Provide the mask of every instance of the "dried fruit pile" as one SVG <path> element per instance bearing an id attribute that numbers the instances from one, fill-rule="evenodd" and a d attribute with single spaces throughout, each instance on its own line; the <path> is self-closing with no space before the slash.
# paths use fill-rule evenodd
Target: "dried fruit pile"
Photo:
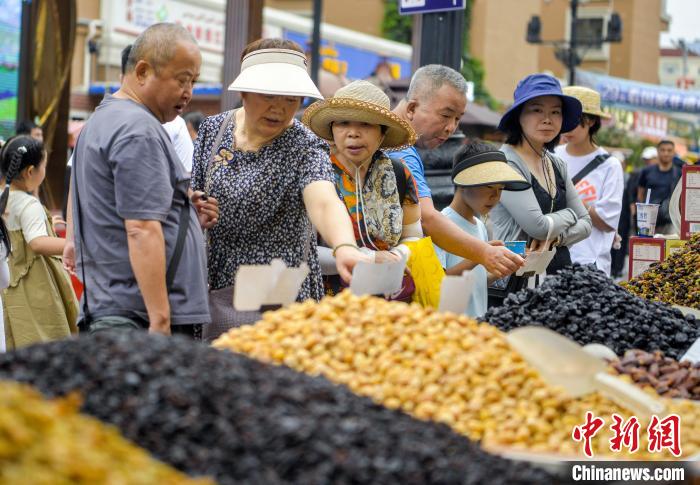
<path id="1" fill-rule="evenodd" d="M 0 357 L 0 376 L 33 383 L 43 392 L 54 397 L 78 390 L 86 397 L 82 410 L 119 427 L 126 436 L 152 452 L 155 456 L 191 474 L 208 474 L 222 484 L 332 484 L 369 483 L 386 484 L 507 484 L 556 483 L 555 479 L 542 470 L 490 455 L 443 424 L 423 422 L 378 405 L 324 379 L 312 377 L 179 338 L 152 336 L 139 332 L 97 335 L 30 347 Z"/>
<path id="2" fill-rule="evenodd" d="M 674 253 L 665 261 L 652 265 L 647 271 L 623 284 L 626 289 L 635 294 L 646 299 L 658 301 L 700 309 L 700 234 L 694 234 L 682 249 Z"/>
<path id="3" fill-rule="evenodd" d="M 145 451 L 128 442 L 112 427 L 103 424 L 91 417 L 83 416 L 78 413 L 79 399 L 75 396 L 48 402 L 35 390 L 28 386 L 0 380 L 0 483 L 11 484 L 108 484 L 127 483 L 136 485 L 187 484 L 214 484 L 210 480 L 189 478 L 150 457 Z"/>
<path id="4" fill-rule="evenodd" d="M 671 358 L 680 358 L 700 335 L 700 323 L 692 316 L 684 316 L 680 311 L 657 302 L 651 302 L 631 294 L 594 267 L 575 264 L 559 271 L 557 275 L 546 278 L 542 285 L 534 289 L 526 289 L 508 296 L 501 307 L 491 307 L 481 319 L 505 331 L 528 325 L 542 325 L 570 338 L 581 344 L 600 343 L 610 347 L 618 356 L 631 349 L 650 351 L 660 350 Z"/>
<path id="5" fill-rule="evenodd" d="M 611 363 L 614 369 L 618 372 L 629 376 L 632 382 L 645 386 L 650 386 L 659 394 L 667 397 L 700 400 L 700 361 L 694 364 L 689 361 L 679 361 L 665 356 L 661 351 L 651 353 L 638 350 L 628 350 L 622 358 Z"/>
<path id="6" fill-rule="evenodd" d="M 400 409 L 419 418 L 443 422 L 487 447 L 508 447 L 579 455 L 581 448 L 571 437 L 573 427 L 582 423 L 588 410 L 610 421 L 612 412 L 629 417 L 630 413 L 597 393 L 578 399 L 568 398 L 561 389 L 547 385 L 539 376 L 508 344 L 503 333 L 491 325 L 478 323 L 464 316 L 438 313 L 414 304 L 408 305 L 370 297 L 357 297 L 345 292 L 333 298 L 327 297 L 319 303 L 307 302 L 265 314 L 257 324 L 232 330 L 218 339 L 214 346 L 244 353 L 267 362 L 280 363 L 314 375 L 323 375 L 389 407 Z M 683 439 L 684 453 L 692 454 L 700 450 L 700 410 L 691 401 L 669 402 L 669 408 L 683 417 L 684 427 Z M 607 433 L 599 433 L 593 442 L 597 453 L 610 455 Z M 652 457 L 644 451 L 638 451 L 633 458 Z"/>

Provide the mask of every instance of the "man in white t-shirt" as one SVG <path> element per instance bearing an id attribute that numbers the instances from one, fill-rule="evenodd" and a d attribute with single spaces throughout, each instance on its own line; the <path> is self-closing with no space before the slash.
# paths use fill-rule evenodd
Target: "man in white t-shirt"
<path id="1" fill-rule="evenodd" d="M 193 147 L 193 143 L 191 138 L 185 121 L 181 116 L 177 116 L 173 121 L 162 124 L 170 138 L 174 148 L 187 173 L 191 173 L 192 169 Z"/>
<path id="2" fill-rule="evenodd" d="M 570 247 L 572 261 L 584 264 L 595 264 L 602 271 L 609 275 L 611 271 L 611 251 L 620 217 L 624 187 L 624 177 L 621 162 L 595 143 L 594 137 L 601 125 L 601 119 L 610 117 L 600 109 L 600 95 L 595 91 L 584 87 L 572 86 L 564 89 L 565 94 L 576 97 L 583 104 L 583 113 L 581 123 L 575 129 L 563 135 L 563 140 L 566 145 L 559 145 L 554 153 L 567 163 L 569 173 L 582 201 L 589 211 L 593 225 L 591 235 L 586 239 Z"/>

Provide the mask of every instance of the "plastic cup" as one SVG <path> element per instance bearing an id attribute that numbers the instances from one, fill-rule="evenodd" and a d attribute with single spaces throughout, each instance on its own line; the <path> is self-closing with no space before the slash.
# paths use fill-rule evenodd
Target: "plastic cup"
<path id="1" fill-rule="evenodd" d="M 508 241 L 504 243 L 506 248 L 519 255 L 525 258 L 526 252 L 526 241 Z"/>
<path id="2" fill-rule="evenodd" d="M 653 237 L 655 233 L 656 225 L 658 214 L 659 204 L 643 203 L 636 203 L 637 211 L 637 219 L 638 235 L 645 237 Z"/>

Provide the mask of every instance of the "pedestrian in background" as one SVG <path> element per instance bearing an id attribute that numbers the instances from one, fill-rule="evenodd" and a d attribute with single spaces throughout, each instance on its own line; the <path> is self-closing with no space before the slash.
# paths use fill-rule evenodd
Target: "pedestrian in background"
<path id="1" fill-rule="evenodd" d="M 561 136 L 565 144 L 556 147 L 554 153 L 566 163 L 569 174 L 579 195 L 591 218 L 592 226 L 590 237 L 570 246 L 571 261 L 583 264 L 594 264 L 609 276 L 611 272 L 611 252 L 620 218 L 624 188 L 624 178 L 621 162 L 596 143 L 595 136 L 601 126 L 601 118 L 611 118 L 600 108 L 600 94 L 592 89 L 576 86 L 571 86 L 563 89 L 564 94 L 574 97 L 580 101 L 583 107 L 583 113 L 577 127 Z"/>
<path id="2" fill-rule="evenodd" d="M 671 140 L 662 140 L 657 144 L 658 164 L 653 164 L 646 167 L 640 173 L 637 191 L 637 202 L 645 202 L 647 191 L 651 190 L 649 202 L 660 206 L 658 212 L 656 227 L 656 234 L 670 234 L 673 230 L 669 210 L 671 194 L 682 175 L 682 169 L 674 164 L 675 146 Z"/>
<path id="3" fill-rule="evenodd" d="M 436 209 L 433 203 L 431 192 L 425 177 L 423 162 L 416 148 L 434 149 L 443 144 L 456 130 L 465 111 L 467 102 L 466 96 L 467 86 L 465 79 L 460 73 L 446 66 L 438 65 L 427 65 L 418 69 L 412 77 L 406 97 L 395 107 L 394 112 L 410 124 L 418 136 L 415 145 L 389 154 L 403 160 L 411 172 L 417 184 L 421 211 L 422 230 L 439 247 L 448 252 L 484 265 L 489 272 L 499 276 L 506 276 L 516 271 L 524 263 L 520 257 L 498 243 L 492 244 L 483 242 L 465 232 Z"/>
<path id="4" fill-rule="evenodd" d="M 16 135 L 27 135 L 40 142 L 43 142 L 43 129 L 33 121 L 26 119 L 28 120 L 23 120 L 18 123 L 16 129 Z"/>
<path id="5" fill-rule="evenodd" d="M 191 139 L 193 142 L 197 138 L 200 126 L 205 117 L 200 111 L 193 111 L 195 112 L 190 112 L 183 115 L 183 119 L 185 120 L 187 129 Z"/>
<path id="6" fill-rule="evenodd" d="M 32 193 L 38 188 L 45 178 L 47 155 L 42 143 L 26 135 L 10 138 L 0 153 L 0 162 L 5 178 L 5 188 L 0 199 L 0 210 L 7 225 L 11 249 L 9 260 L 10 277 L 8 289 L 4 290 L 3 301 L 5 308 L 5 342 L 8 350 L 38 343 L 61 339 L 77 332 L 76 322 L 78 314 L 77 302 L 69 279 L 59 258 L 64 249 L 65 240 L 57 237 L 47 211 Z"/>

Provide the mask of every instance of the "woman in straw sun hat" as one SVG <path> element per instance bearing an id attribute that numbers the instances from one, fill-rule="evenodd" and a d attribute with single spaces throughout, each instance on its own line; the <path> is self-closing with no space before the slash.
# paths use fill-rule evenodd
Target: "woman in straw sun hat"
<path id="1" fill-rule="evenodd" d="M 208 263 L 210 291 L 231 292 L 239 266 L 268 264 L 274 259 L 282 259 L 287 266 L 294 267 L 307 262 L 311 272 L 302 284 L 297 300 L 320 299 L 324 294 L 312 225 L 334 249 L 337 269 L 343 279 L 349 280 L 354 265 L 365 258 L 357 248 L 350 219 L 344 206 L 337 198 L 327 144 L 318 138 L 294 117 L 305 97 L 323 99 L 307 72 L 307 61 L 302 49 L 294 42 L 278 39 L 261 39 L 247 46 L 242 55 L 241 72 L 228 89 L 241 93 L 243 107 L 210 117 L 202 122 L 195 144 L 191 187 L 194 192 L 218 199 L 220 210 L 219 223 L 209 231 Z M 215 314 L 214 299 L 210 298 L 210 308 Z"/>
<path id="2" fill-rule="evenodd" d="M 407 122 L 391 112 L 389 98 L 376 86 L 366 81 L 356 81 L 336 91 L 334 97 L 314 104 L 307 109 L 302 120 L 318 136 L 332 143 L 331 157 L 337 194 L 344 204 L 353 222 L 356 243 L 376 262 L 386 262 L 397 261 L 408 254 L 408 250 L 401 241 L 423 237 L 420 225 L 420 210 L 415 182 L 408 169 L 400 160 L 391 160 L 382 150 L 397 150 L 414 143 L 416 134 Z M 342 286 L 337 276 L 330 274 L 325 277 L 327 293 L 336 293 Z M 322 261 L 332 274 L 333 265 L 327 249 L 319 247 Z M 411 290 L 406 290 L 399 299 L 408 299 Z M 408 283 L 405 288 L 412 286 Z"/>
<path id="3" fill-rule="evenodd" d="M 577 126 L 562 136 L 564 144 L 557 147 L 554 152 L 567 164 L 569 174 L 574 181 L 581 200 L 587 209 L 592 221 L 592 231 L 589 237 L 571 246 L 570 250 L 572 261 L 587 264 L 595 263 L 599 270 L 611 275 L 611 251 L 621 214 L 624 188 L 624 177 L 621 162 L 595 143 L 595 136 L 601 126 L 601 119 L 607 119 L 611 116 L 602 111 L 600 104 L 600 93 L 589 88 L 577 86 L 570 86 L 563 89 L 565 94 L 577 98 L 583 106 L 583 113 Z"/>
<path id="4" fill-rule="evenodd" d="M 546 272 L 551 273 L 571 263 L 568 247 L 589 236 L 591 227 L 590 217 L 580 200 L 570 178 L 565 164 L 552 153 L 558 142 L 561 134 L 572 130 L 578 125 L 582 108 L 579 100 L 564 94 L 557 79 L 547 74 L 533 74 L 520 81 L 514 92 L 514 103 L 503 116 L 498 128 L 507 135 L 506 142 L 501 148 L 510 164 L 519 170 L 533 187 L 523 192 L 503 192 L 500 204 L 493 209 L 491 216 L 494 226 L 494 238 L 506 241 L 517 240 L 532 240 L 532 249 L 556 247 L 556 253 Z"/>

